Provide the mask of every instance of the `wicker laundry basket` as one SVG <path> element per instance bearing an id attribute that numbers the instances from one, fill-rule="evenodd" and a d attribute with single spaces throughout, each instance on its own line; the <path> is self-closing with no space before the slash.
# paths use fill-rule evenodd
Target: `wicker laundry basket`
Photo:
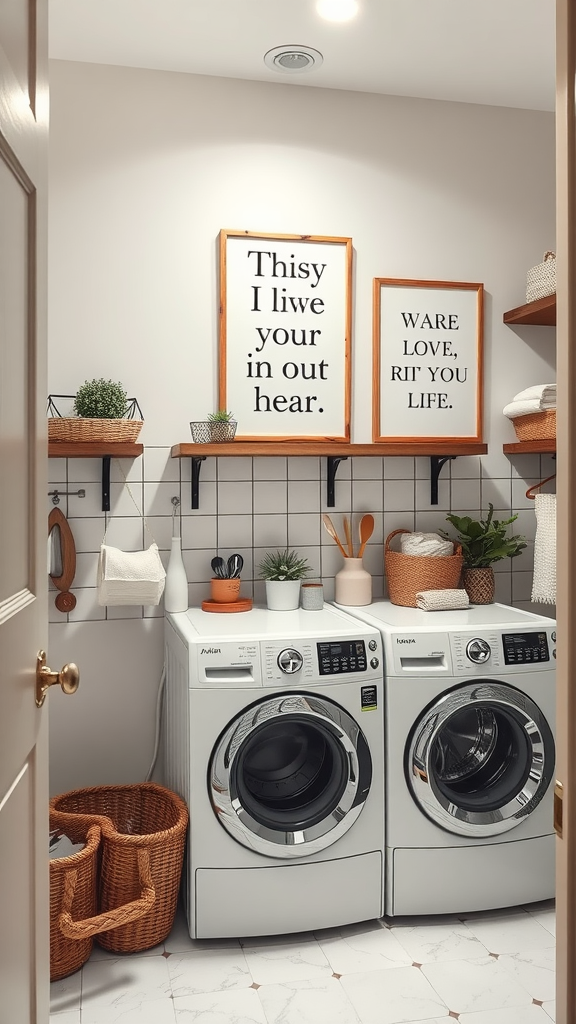
<path id="1" fill-rule="evenodd" d="M 73 819 L 63 828 L 62 822 L 57 823 L 50 817 L 50 828 L 60 828 L 75 843 L 84 843 L 83 848 L 72 855 L 50 860 L 50 981 L 58 980 L 80 969 L 90 956 L 93 944 L 92 933 L 70 935 L 70 924 L 84 924 L 96 914 L 98 861 L 101 833 L 100 827 L 94 823 L 88 826 Z"/>
<path id="2" fill-rule="evenodd" d="M 102 832 L 102 850 L 99 878 L 99 909 L 101 915 L 123 908 L 131 907 L 141 912 L 138 917 L 100 933 L 97 939 L 99 945 L 114 952 L 130 953 L 147 949 L 163 941 L 171 930 L 175 914 L 181 875 L 188 816 L 186 805 L 176 794 L 152 782 L 123 786 L 103 786 L 73 791 L 53 798 L 50 805 L 52 822 L 68 822 L 71 815 L 86 826 L 98 823 Z"/>
<path id="3" fill-rule="evenodd" d="M 513 419 L 512 421 L 517 438 L 521 441 L 556 439 L 556 410 L 554 409 L 530 414 Z"/>
<path id="4" fill-rule="evenodd" d="M 390 601 L 394 604 L 407 607 L 417 607 L 416 595 L 419 591 L 430 590 L 453 589 L 459 586 L 463 563 L 461 544 L 454 543 L 454 555 L 436 557 L 404 554 L 391 549 L 390 542 L 398 535 L 412 532 L 404 529 L 398 529 L 389 534 L 385 542 L 384 560 Z"/>

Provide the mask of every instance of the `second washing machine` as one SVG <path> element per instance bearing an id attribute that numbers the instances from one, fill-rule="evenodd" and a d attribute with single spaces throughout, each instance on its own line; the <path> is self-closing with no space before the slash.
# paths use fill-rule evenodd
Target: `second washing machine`
<path id="1" fill-rule="evenodd" d="M 459 611 L 430 613 L 377 600 L 373 605 L 347 610 L 380 629 L 384 642 L 386 775 L 386 913 L 390 915 L 439 914 L 502 908 L 554 897 L 555 839 L 553 825 L 556 624 L 554 620 L 495 603 Z"/>

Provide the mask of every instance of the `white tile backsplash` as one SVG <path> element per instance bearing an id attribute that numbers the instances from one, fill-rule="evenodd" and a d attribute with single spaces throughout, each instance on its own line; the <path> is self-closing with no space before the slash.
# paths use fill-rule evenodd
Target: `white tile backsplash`
<path id="1" fill-rule="evenodd" d="M 509 460 L 462 456 L 443 467 L 439 482 L 439 505 L 430 505 L 430 458 L 358 458 L 339 463 L 335 483 L 336 507 L 326 507 L 326 458 L 209 458 L 201 465 L 199 509 L 191 510 L 189 458 L 171 459 L 169 447 L 151 447 L 130 471 L 130 489 L 139 503 L 143 501 L 150 528 L 167 564 L 172 528 L 172 496 L 180 497 L 176 528 L 180 528 L 191 603 L 198 604 L 209 596 L 210 561 L 216 552 L 225 555 L 237 551 L 243 554 L 242 593 L 264 600 L 263 585 L 257 578 L 259 561 L 270 548 L 295 547 L 309 559 L 316 577 L 324 580 L 326 601 L 333 595 L 333 578 L 342 565 L 342 556 L 322 525 L 321 513 L 327 511 L 344 543 L 343 515 L 349 515 L 356 547 L 361 514 L 372 512 L 376 524 L 363 561 L 373 576 L 374 598 L 384 593 L 383 562 L 384 540 L 394 529 L 455 532 L 446 519 L 448 509 L 477 518 L 486 514 L 489 500 L 493 502 L 498 518 L 507 518 L 516 510 L 519 516 L 510 531 L 525 535 L 529 546 L 514 562 L 504 561 L 496 564 L 497 600 L 530 605 L 535 525 L 534 504 L 524 497 L 532 478 L 522 478 L 523 458 L 516 458 L 513 472 Z M 69 621 L 108 618 L 155 617 L 163 614 L 163 605 L 149 609 L 127 607 L 107 610 L 97 606 L 94 578 L 97 556 L 108 521 L 107 542 L 126 550 L 138 550 L 152 541 L 123 482 L 112 482 L 112 511 L 105 516 L 101 510 L 100 460 L 52 460 L 50 466 L 62 481 L 69 480 L 73 469 L 87 490 L 86 499 L 70 497 L 68 509 L 78 556 L 78 567 L 73 589 L 79 602 Z M 540 456 L 526 459 L 526 473 L 541 472 Z M 60 622 L 64 620 L 51 601 L 50 621 Z M 491 465 L 502 475 L 495 477 L 488 474 Z M 131 467 L 129 460 L 121 460 L 126 473 Z"/>

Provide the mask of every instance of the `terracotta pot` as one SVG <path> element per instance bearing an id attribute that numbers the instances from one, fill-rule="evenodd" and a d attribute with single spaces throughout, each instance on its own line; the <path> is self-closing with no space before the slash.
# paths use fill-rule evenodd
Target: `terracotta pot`
<path id="1" fill-rule="evenodd" d="M 212 578 L 210 582 L 211 586 L 211 599 L 218 603 L 230 603 L 238 600 L 239 596 L 241 582 L 240 578 Z"/>
<path id="2" fill-rule="evenodd" d="M 494 599 L 495 588 L 494 569 L 490 567 L 470 568 L 464 568 L 462 576 L 462 584 L 468 595 L 470 602 L 474 604 L 486 604 L 493 603 Z"/>

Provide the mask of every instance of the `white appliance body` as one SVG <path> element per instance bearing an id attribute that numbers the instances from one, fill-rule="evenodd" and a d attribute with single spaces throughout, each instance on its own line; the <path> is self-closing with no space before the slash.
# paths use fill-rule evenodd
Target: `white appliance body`
<path id="1" fill-rule="evenodd" d="M 199 938 L 277 934 L 324 928 L 381 917 L 384 909 L 384 753 L 382 644 L 380 632 L 327 605 L 323 610 L 279 612 L 258 608 L 231 616 L 194 610 L 165 616 L 165 648 L 164 781 L 185 800 L 191 813 L 185 873 L 185 897 L 190 935 Z"/>
<path id="2" fill-rule="evenodd" d="M 385 682 L 386 806 L 386 911 L 387 915 L 440 914 L 491 909 L 551 898 L 554 894 L 555 841 L 553 827 L 556 621 L 502 605 L 473 606 L 466 610 L 428 613 L 379 600 L 366 608 L 347 609 L 366 623 L 380 627 L 384 646 Z"/>

